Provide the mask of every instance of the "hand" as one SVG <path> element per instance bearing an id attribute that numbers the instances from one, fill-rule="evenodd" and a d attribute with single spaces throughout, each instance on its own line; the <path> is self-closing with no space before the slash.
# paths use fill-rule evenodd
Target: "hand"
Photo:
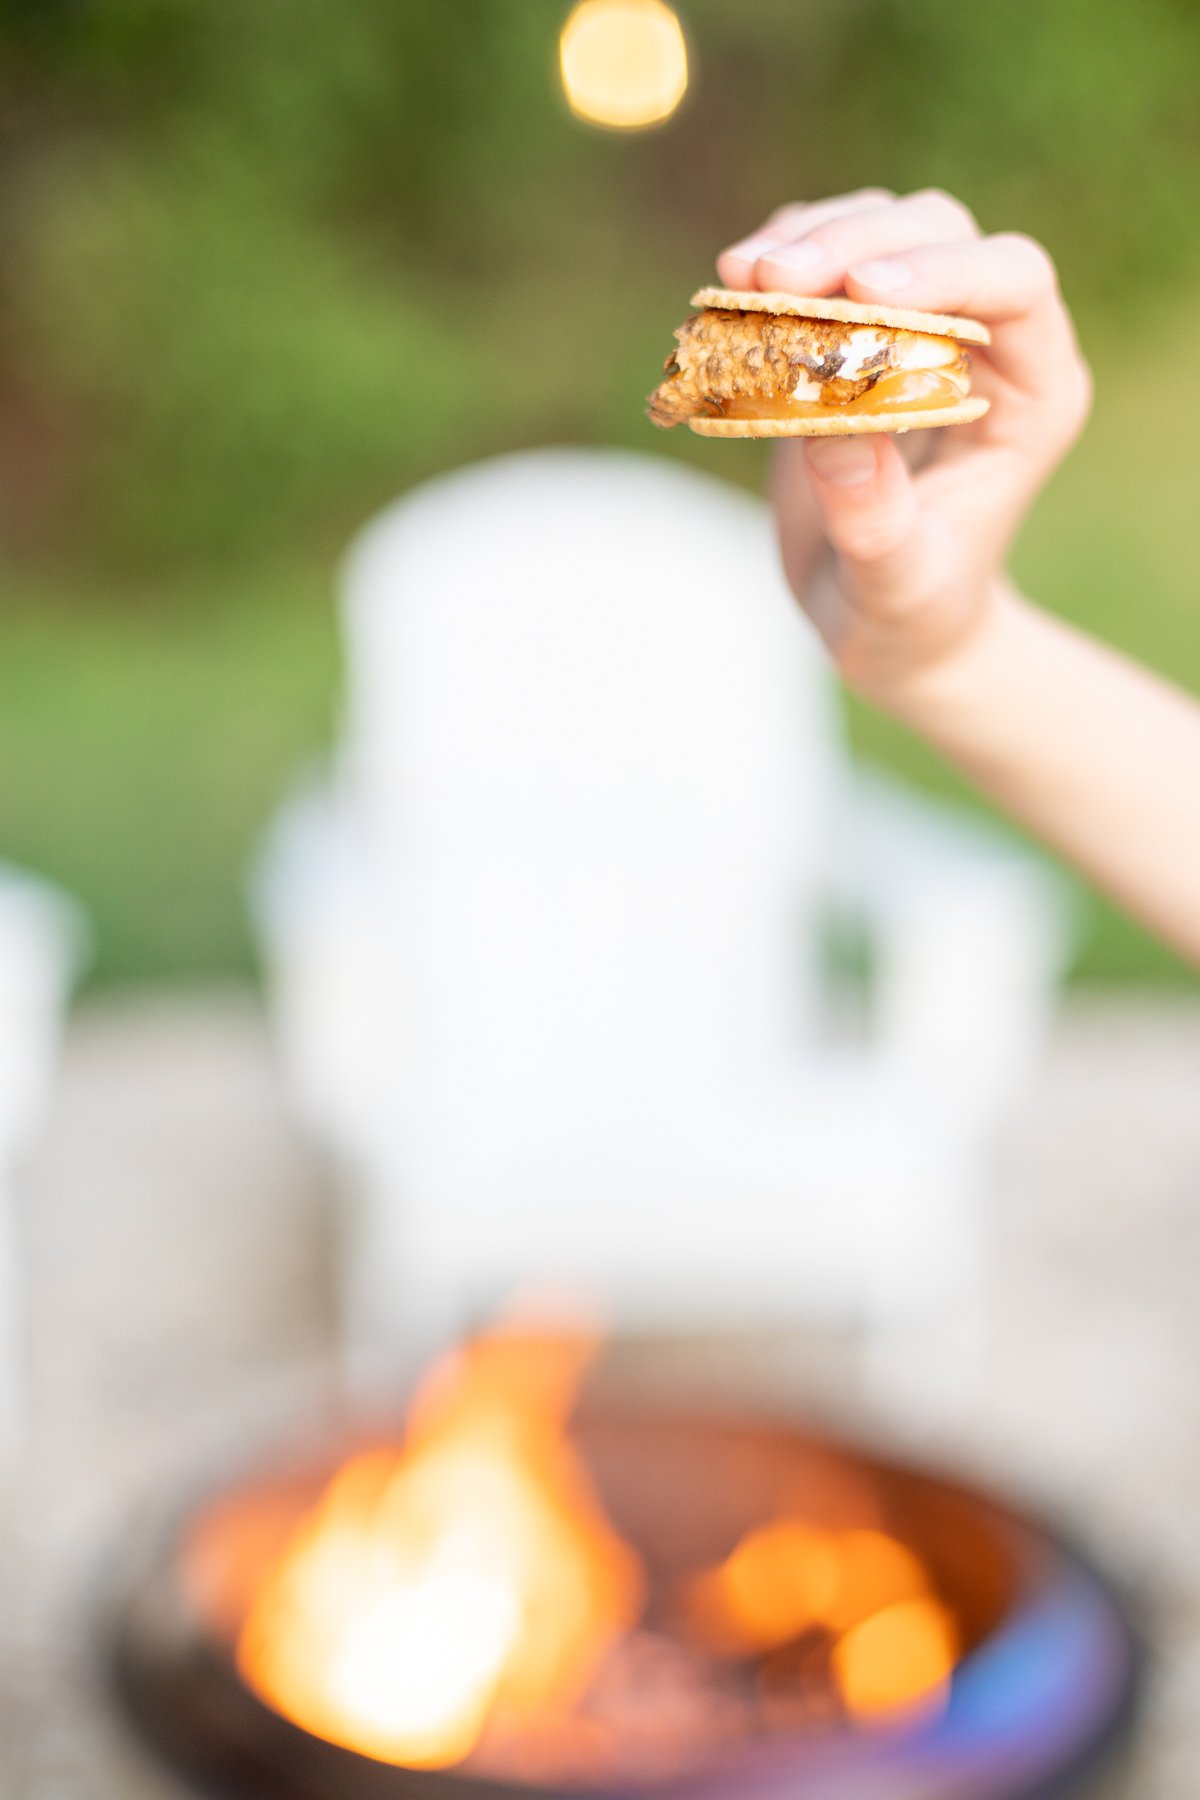
<path id="1" fill-rule="evenodd" d="M 849 683 L 893 711 L 911 711 L 925 673 L 953 658 L 979 632 L 1005 591 L 1001 577 L 1008 546 L 1032 500 L 1079 433 L 1089 411 L 1091 384 L 1048 254 L 1031 239 L 1014 233 L 984 237 L 966 207 L 947 194 L 930 190 L 902 198 L 874 189 L 777 211 L 758 232 L 722 252 L 716 266 L 726 286 L 824 296 L 843 292 L 858 301 L 970 316 L 991 327 L 991 348 L 973 351 L 972 390 L 991 399 L 991 411 L 973 424 L 897 438 L 886 435 L 783 441 L 776 447 L 772 492 L 787 576 Z M 835 558 L 820 556 L 822 533 Z"/>

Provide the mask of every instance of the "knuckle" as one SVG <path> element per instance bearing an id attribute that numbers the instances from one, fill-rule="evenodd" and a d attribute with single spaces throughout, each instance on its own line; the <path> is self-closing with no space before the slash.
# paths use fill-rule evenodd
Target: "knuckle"
<path id="1" fill-rule="evenodd" d="M 890 190 L 876 187 L 867 187 L 841 194 L 785 203 L 771 214 L 768 222 L 771 226 L 792 224 L 811 213 L 814 208 L 835 208 L 885 204 L 896 197 Z"/>
<path id="2" fill-rule="evenodd" d="M 842 523 L 836 534 L 836 547 L 843 556 L 860 567 L 876 567 L 884 563 L 900 549 L 907 534 L 907 522 L 886 511 L 872 510 Z"/>
<path id="3" fill-rule="evenodd" d="M 1076 359 L 1071 371 L 1071 385 L 1067 411 L 1070 428 L 1068 442 L 1074 442 L 1082 431 L 1091 413 L 1094 394 L 1094 381 L 1091 368 L 1081 354 Z"/>
<path id="4" fill-rule="evenodd" d="M 807 236 L 826 256 L 835 261 L 849 252 L 858 241 L 860 229 L 853 217 L 834 219 L 814 228 Z"/>
<path id="5" fill-rule="evenodd" d="M 868 252 L 876 236 L 876 226 L 864 211 L 858 211 L 828 220 L 812 229 L 807 235 L 832 262 L 849 265 Z"/>
<path id="6" fill-rule="evenodd" d="M 964 202 L 943 188 L 932 186 L 917 191 L 911 198 L 925 209 L 934 210 L 960 224 L 973 230 L 977 228 L 974 216 Z"/>
<path id="7" fill-rule="evenodd" d="M 1047 461 L 1051 466 L 1057 463 L 1080 438 L 1091 412 L 1093 385 L 1091 371 L 1082 357 L 1076 357 L 1063 371 L 1061 377 L 1047 393 L 1040 411 L 1041 421 L 1041 441 Z"/>
<path id="8" fill-rule="evenodd" d="M 1090 365 L 1081 354 L 1077 356 L 1075 366 L 1076 392 L 1079 405 L 1085 413 L 1090 410 L 1094 395 L 1094 376 Z"/>
<path id="9" fill-rule="evenodd" d="M 808 210 L 809 203 L 794 201 L 785 203 L 771 212 L 760 230 L 787 228 L 797 223 Z"/>
<path id="10" fill-rule="evenodd" d="M 1033 290 L 1040 295 L 1052 295 L 1057 293 L 1058 287 L 1057 269 L 1049 253 L 1040 242 L 1025 233 L 1001 233 L 993 241 L 1019 264 L 1026 279 Z"/>

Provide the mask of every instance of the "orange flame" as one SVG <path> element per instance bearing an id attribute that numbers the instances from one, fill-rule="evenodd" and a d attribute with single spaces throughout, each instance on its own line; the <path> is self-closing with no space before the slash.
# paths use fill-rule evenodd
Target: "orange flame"
<path id="1" fill-rule="evenodd" d="M 590 1346 L 579 1340 L 509 1330 L 479 1339 L 437 1365 L 418 1393 L 403 1451 L 368 1451 L 344 1465 L 294 1531 L 256 1594 L 238 1637 L 237 1664 L 244 1679 L 270 1706 L 316 1735 L 390 1763 L 439 1768 L 466 1757 L 492 1718 L 513 1722 L 567 1713 L 583 1692 L 609 1645 L 639 1614 L 643 1583 L 639 1561 L 610 1526 L 564 1431 Z"/>
<path id="2" fill-rule="evenodd" d="M 723 1563 L 702 1572 L 689 1583 L 683 1600 L 696 1631 L 714 1647 L 737 1654 L 771 1651 L 815 1628 L 832 1634 L 831 1669 L 847 1711 L 862 1723 L 919 1710 L 923 1714 L 943 1705 L 959 1647 L 953 1617 L 931 1593 L 927 1571 L 912 1549 L 882 1531 L 871 1529 L 830 1530 L 787 1517 L 746 1533 Z"/>

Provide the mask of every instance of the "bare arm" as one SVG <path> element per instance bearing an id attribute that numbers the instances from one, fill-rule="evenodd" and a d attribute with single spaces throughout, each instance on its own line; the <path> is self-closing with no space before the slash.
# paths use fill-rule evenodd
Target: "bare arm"
<path id="1" fill-rule="evenodd" d="M 1167 683 L 1035 608 L 1013 593 L 1002 591 L 968 647 L 894 696 L 891 710 L 921 733 L 990 796 L 1070 861 L 1148 927 L 1200 966 L 1200 706 Z"/>
<path id="2" fill-rule="evenodd" d="M 913 469 L 892 438 L 865 437 L 780 445 L 774 466 L 773 495 L 787 574 L 849 684 L 930 741 L 987 793 L 1176 948 L 1200 964 L 1200 705 L 1178 689 L 1038 610 L 1015 592 L 1002 574 L 1009 543 L 1035 494 L 1075 438 L 1088 412 L 1090 384 L 1050 261 L 1038 245 L 1018 236 L 982 237 L 967 211 L 944 194 L 920 194 L 903 201 L 875 190 L 808 207 L 783 209 L 753 238 L 724 252 L 717 266 L 729 285 L 830 293 L 980 317 L 991 325 L 994 345 L 980 357 L 973 386 L 992 398 L 991 412 L 975 425 L 938 432 Z"/>

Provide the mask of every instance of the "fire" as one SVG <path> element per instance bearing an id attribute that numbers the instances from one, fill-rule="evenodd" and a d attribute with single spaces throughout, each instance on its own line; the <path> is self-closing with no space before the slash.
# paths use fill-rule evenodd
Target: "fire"
<path id="1" fill-rule="evenodd" d="M 836 1599 L 841 1579 L 841 1566 L 834 1535 L 799 1520 L 786 1519 L 768 1524 L 744 1536 L 724 1564 L 697 1579 L 691 1588 L 696 1621 L 703 1635 L 724 1641 L 728 1648 L 749 1651 L 766 1650 L 785 1643 L 823 1617 Z"/>
<path id="2" fill-rule="evenodd" d="M 233 1625 L 238 1672 L 265 1703 L 310 1733 L 387 1764 L 438 1769 L 470 1759 L 482 1770 L 621 1780 L 644 1766 L 669 1770 L 799 1716 L 890 1726 L 927 1719 L 943 1706 L 960 1646 L 957 1624 L 915 1551 L 882 1529 L 814 1521 L 788 1509 L 745 1532 L 724 1560 L 682 1579 L 672 1572 L 644 1610 L 648 1582 L 639 1559 L 608 1519 L 566 1431 L 592 1341 L 511 1326 L 484 1335 L 437 1363 L 417 1393 L 402 1445 L 365 1449 L 344 1463 L 297 1519 L 294 1499 L 268 1492 L 214 1512 L 189 1548 L 189 1568 L 212 1618 Z"/>
<path id="3" fill-rule="evenodd" d="M 605 1652 L 639 1615 L 643 1584 L 641 1565 L 608 1522 L 564 1431 L 590 1346 L 579 1340 L 510 1330 L 480 1338 L 435 1367 L 419 1392 L 402 1451 L 368 1451 L 344 1465 L 294 1531 L 256 1593 L 238 1637 L 237 1664 L 244 1679 L 270 1706 L 314 1734 L 385 1762 L 433 1768 L 458 1762 L 471 1751 L 493 1718 L 513 1725 L 567 1714 L 586 1689 Z"/>
<path id="4" fill-rule="evenodd" d="M 928 1596 L 897 1603 L 879 1610 L 846 1632 L 833 1648 L 833 1667 L 849 1714 L 867 1723 L 917 1709 L 923 1714 L 943 1704 L 956 1653 L 956 1635 L 952 1619 L 940 1603 Z"/>
<path id="5" fill-rule="evenodd" d="M 925 1715 L 943 1705 L 958 1651 L 957 1631 L 951 1614 L 932 1593 L 927 1571 L 912 1549 L 882 1531 L 871 1529 L 824 1529 L 799 1519 L 783 1518 L 746 1533 L 723 1563 L 702 1572 L 689 1584 L 684 1603 L 695 1631 L 715 1648 L 741 1655 L 770 1652 L 812 1630 L 832 1636 L 831 1671 L 848 1714 L 863 1723 L 915 1712 Z"/>

